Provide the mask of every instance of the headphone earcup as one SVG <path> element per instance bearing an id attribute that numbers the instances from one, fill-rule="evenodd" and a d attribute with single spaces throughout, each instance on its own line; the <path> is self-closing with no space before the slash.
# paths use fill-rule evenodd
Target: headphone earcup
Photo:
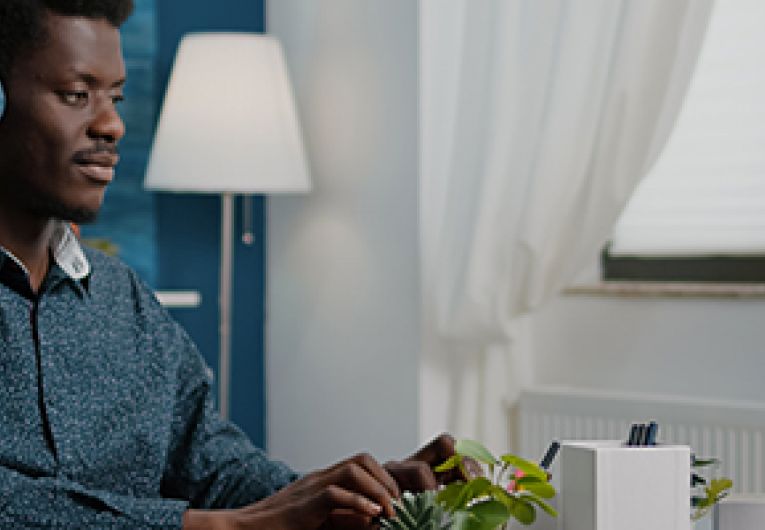
<path id="1" fill-rule="evenodd" d="M 0 119 L 2 119 L 5 109 L 6 100 L 5 95 L 4 89 L 1 80 L 0 82 Z"/>

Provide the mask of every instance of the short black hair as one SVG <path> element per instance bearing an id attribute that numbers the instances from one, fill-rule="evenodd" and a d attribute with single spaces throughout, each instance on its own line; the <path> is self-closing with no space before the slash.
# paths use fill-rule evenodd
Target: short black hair
<path id="1" fill-rule="evenodd" d="M 47 38 L 44 21 L 47 12 L 67 16 L 76 16 L 97 19 L 104 19 L 118 29 L 133 11 L 133 0 L 0 0 L 0 79 L 5 79 L 13 67 L 16 59 L 20 53 L 31 50 L 44 44 Z"/>

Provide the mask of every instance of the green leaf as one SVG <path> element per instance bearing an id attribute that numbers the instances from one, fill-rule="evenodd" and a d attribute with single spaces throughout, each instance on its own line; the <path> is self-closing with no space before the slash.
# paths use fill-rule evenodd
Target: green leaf
<path id="1" fill-rule="evenodd" d="M 719 459 L 713 458 L 708 459 L 693 459 L 692 463 L 692 467 L 706 467 L 719 464 Z"/>
<path id="2" fill-rule="evenodd" d="M 423 527 L 421 526 L 426 525 L 431 522 L 434 516 L 434 506 L 429 506 L 420 510 L 417 519 L 418 527 Z"/>
<path id="3" fill-rule="evenodd" d="M 547 481 L 547 472 L 535 463 L 524 459 L 515 455 L 509 454 L 505 454 L 500 457 L 502 461 L 512 466 L 528 475 L 534 476 Z"/>
<path id="4" fill-rule="evenodd" d="M 723 477 L 719 479 L 712 479 L 709 486 L 706 489 L 709 494 L 714 498 L 715 498 L 721 493 L 733 487 L 733 482 L 728 478 Z"/>
<path id="5" fill-rule="evenodd" d="M 448 485 L 441 490 L 437 495 L 436 500 L 449 511 L 453 512 L 464 509 L 472 500 L 489 495 L 492 485 L 490 481 L 484 477 L 479 477 L 466 482 L 456 482 Z"/>
<path id="6" fill-rule="evenodd" d="M 509 508 L 510 508 L 516 503 L 515 496 L 511 494 L 504 488 L 500 486 L 496 485 L 492 485 L 489 494 L 492 498 L 504 504 Z"/>
<path id="7" fill-rule="evenodd" d="M 734 483 L 729 479 L 724 477 L 719 479 L 712 479 L 709 485 L 704 489 L 706 497 L 693 497 L 695 504 L 696 510 L 691 517 L 692 521 L 697 521 L 706 516 L 714 505 L 727 495 L 729 491 L 732 487 Z"/>
<path id="8" fill-rule="evenodd" d="M 525 475 L 518 478 L 513 479 L 517 485 L 525 485 L 535 483 L 547 483 L 546 477 L 544 478 L 539 476 L 531 475 Z"/>
<path id="9" fill-rule="evenodd" d="M 411 514 L 411 506 L 395 504 L 394 507 L 396 514 L 396 519 L 406 528 L 417 528 L 417 522 Z"/>
<path id="10" fill-rule="evenodd" d="M 529 491 L 542 498 L 548 499 L 553 498 L 556 494 L 555 488 L 547 482 L 528 480 L 530 481 L 523 481 L 527 477 L 523 477 L 517 480 L 516 484 L 521 487 L 525 491 Z M 537 478 L 535 477 L 529 477 L 530 478 Z"/>
<path id="11" fill-rule="evenodd" d="M 396 522 L 392 519 L 390 519 L 384 518 L 380 520 L 380 528 L 384 530 L 395 530 L 397 527 Z"/>
<path id="12" fill-rule="evenodd" d="M 463 456 L 472 458 L 477 461 L 492 466 L 500 462 L 481 444 L 477 441 L 465 439 L 466 440 L 459 440 L 455 446 L 455 452 Z"/>
<path id="13" fill-rule="evenodd" d="M 478 477 L 467 482 L 466 486 L 461 492 L 459 496 L 456 500 L 456 508 L 459 509 L 465 508 L 471 501 L 489 495 L 492 485 L 490 481 L 484 477 Z"/>
<path id="14" fill-rule="evenodd" d="M 523 495 L 522 498 L 531 502 L 535 504 L 549 515 L 554 518 L 559 515 L 555 509 L 540 498 L 532 494 L 530 495 Z"/>
<path id="15" fill-rule="evenodd" d="M 465 482 L 456 482 L 449 484 L 439 491 L 436 497 L 436 501 L 450 511 L 455 511 L 458 507 L 457 502 L 463 490 L 467 485 Z"/>
<path id="16" fill-rule="evenodd" d="M 523 524 L 526 525 L 533 523 L 536 517 L 536 512 L 533 505 L 528 502 L 524 497 L 517 497 L 515 505 L 511 509 L 511 513 L 513 517 Z"/>
<path id="17" fill-rule="evenodd" d="M 452 515 L 452 524 L 450 530 L 471 530 L 471 526 L 470 526 L 473 521 L 473 516 L 469 512 L 462 510 L 457 510 Z"/>
<path id="18" fill-rule="evenodd" d="M 445 525 L 450 522 L 444 515 L 442 507 L 436 503 L 436 491 L 428 491 L 414 493 L 405 490 L 399 499 L 394 501 L 395 514 L 394 518 L 380 518 L 380 525 L 383 530 L 447 530 Z"/>
<path id="19" fill-rule="evenodd" d="M 471 530 L 494 530 L 499 526 L 505 523 L 509 518 L 511 514 L 505 505 L 499 501 L 491 500 L 492 501 L 480 502 L 470 507 L 467 511 L 472 514 L 476 523 L 470 525 Z"/>
<path id="20" fill-rule="evenodd" d="M 459 454 L 455 454 L 438 466 L 434 468 L 434 471 L 439 472 L 443 472 L 448 471 L 456 467 L 460 464 L 462 460 L 462 456 Z"/>
<path id="21" fill-rule="evenodd" d="M 520 513 L 520 517 L 529 516 L 532 521 L 535 517 L 534 515 L 528 516 L 527 514 L 528 508 L 535 509 L 529 505 L 528 501 L 522 499 L 520 495 L 513 493 L 511 493 L 499 486 L 495 486 L 491 493 L 492 498 L 504 504 L 512 516 L 518 519 L 517 513 Z M 517 507 L 519 504 L 526 504 L 526 506 Z"/>

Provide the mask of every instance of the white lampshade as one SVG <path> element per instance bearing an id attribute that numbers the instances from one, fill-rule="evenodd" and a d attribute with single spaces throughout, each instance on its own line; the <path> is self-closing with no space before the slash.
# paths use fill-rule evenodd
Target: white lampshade
<path id="1" fill-rule="evenodd" d="M 180 192 L 253 194 L 309 191 L 311 184 L 291 87 L 281 47 L 276 39 L 268 35 L 236 33 L 202 33 L 188 35 L 181 41 L 167 90 L 155 137 L 144 186 L 150 189 Z"/>

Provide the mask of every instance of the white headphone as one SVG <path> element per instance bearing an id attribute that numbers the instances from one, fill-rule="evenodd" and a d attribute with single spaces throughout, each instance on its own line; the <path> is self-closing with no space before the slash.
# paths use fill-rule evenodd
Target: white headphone
<path id="1" fill-rule="evenodd" d="M 1 120 L 5 110 L 5 93 L 3 87 L 2 82 L 0 82 L 0 118 Z"/>

